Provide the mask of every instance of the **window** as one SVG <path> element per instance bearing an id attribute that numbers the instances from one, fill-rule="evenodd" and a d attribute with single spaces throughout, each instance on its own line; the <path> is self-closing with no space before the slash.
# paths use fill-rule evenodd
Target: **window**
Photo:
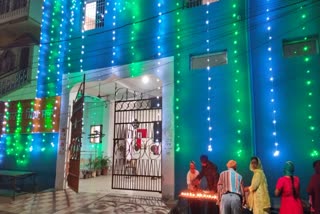
<path id="1" fill-rule="evenodd" d="M 227 52 L 225 51 L 221 52 L 207 54 L 194 56 L 191 56 L 191 70 L 198 69 L 206 69 L 208 66 L 213 67 L 227 64 Z"/>
<path id="2" fill-rule="evenodd" d="M 9 12 L 10 8 L 10 0 L 0 0 L 0 14 L 4 14 Z"/>
<path id="3" fill-rule="evenodd" d="M 185 2 L 185 7 L 189 8 L 198 6 L 208 4 L 219 1 L 220 0 L 184 0 Z"/>
<path id="4" fill-rule="evenodd" d="M 21 49 L 20 58 L 20 69 L 23 69 L 28 68 L 29 64 L 29 48 L 27 47 L 28 48 L 23 48 Z"/>
<path id="5" fill-rule="evenodd" d="M 89 140 L 90 138 L 90 143 L 101 143 L 102 141 L 102 136 L 103 138 L 104 134 L 102 134 L 102 125 L 91 125 L 90 129 Z"/>
<path id="6" fill-rule="evenodd" d="M 11 49 L 6 49 L 8 50 L 1 51 L 0 54 L 0 75 L 7 74 L 11 72 L 15 69 L 16 65 L 16 52 Z"/>
<path id="7" fill-rule="evenodd" d="M 17 0 L 13 1 L 13 10 L 22 9 L 20 8 L 25 8 L 27 5 L 27 0 Z"/>
<path id="8" fill-rule="evenodd" d="M 291 57 L 299 56 L 314 55 L 319 53 L 319 47 L 318 40 L 318 36 L 311 36 L 309 37 L 302 38 L 298 39 L 288 40 L 283 40 L 283 53 L 284 57 L 288 58 Z"/>
<path id="9" fill-rule="evenodd" d="M 93 1 L 90 1 L 86 3 L 85 8 L 85 16 L 84 25 L 83 27 L 85 31 L 103 27 L 104 25 L 105 4 L 105 0 L 97 0 Z"/>

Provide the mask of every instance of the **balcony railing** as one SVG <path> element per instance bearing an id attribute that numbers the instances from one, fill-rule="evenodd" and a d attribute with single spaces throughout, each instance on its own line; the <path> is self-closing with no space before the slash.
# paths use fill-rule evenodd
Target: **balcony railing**
<path id="1" fill-rule="evenodd" d="M 30 82 L 31 74 L 31 69 L 27 68 L 20 70 L 5 76 L 0 78 L 0 97 L 1 97 L 9 93 L 22 87 L 28 83 Z"/>
<path id="2" fill-rule="evenodd" d="M 30 0 L 13 0 L 15 1 L 9 0 L 0 0 L 0 24 L 2 24 L 15 20 L 22 18 L 28 15 L 29 11 Z"/>

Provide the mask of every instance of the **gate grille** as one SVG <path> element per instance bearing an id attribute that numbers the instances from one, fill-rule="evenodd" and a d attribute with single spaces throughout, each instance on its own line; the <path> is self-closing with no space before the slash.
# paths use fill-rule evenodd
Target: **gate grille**
<path id="1" fill-rule="evenodd" d="M 115 101 L 114 126 L 113 164 L 112 183 L 112 189 L 138 190 L 143 191 L 161 192 L 161 175 L 162 129 L 162 100 L 161 96 L 156 98 Z"/>
<path id="2" fill-rule="evenodd" d="M 72 122 L 71 131 L 71 142 L 69 146 L 69 167 L 67 177 L 67 182 L 69 187 L 76 192 L 80 191 L 79 190 L 80 165 L 80 155 L 82 140 L 82 131 L 83 123 L 82 125 L 83 117 L 84 96 L 85 92 L 85 76 L 84 74 L 83 81 L 82 83 L 81 83 L 79 88 L 75 99 L 73 103 L 72 111 L 71 124 Z"/>

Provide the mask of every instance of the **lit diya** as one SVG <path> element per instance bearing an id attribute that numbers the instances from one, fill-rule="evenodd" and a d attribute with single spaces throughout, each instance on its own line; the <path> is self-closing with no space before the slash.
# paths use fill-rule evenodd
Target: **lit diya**
<path id="1" fill-rule="evenodd" d="M 195 191 L 185 190 L 180 193 L 179 197 L 189 199 L 207 200 L 213 201 L 217 201 L 218 197 L 217 196 L 214 192 L 210 191 L 205 191 L 199 190 Z"/>

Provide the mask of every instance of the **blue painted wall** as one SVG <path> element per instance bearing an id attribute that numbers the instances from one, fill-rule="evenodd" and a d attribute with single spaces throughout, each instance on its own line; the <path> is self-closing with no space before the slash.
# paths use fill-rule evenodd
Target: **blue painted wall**
<path id="1" fill-rule="evenodd" d="M 315 35 L 319 36 L 319 16 L 316 15 L 320 8 L 319 2 L 313 1 L 270 1 L 269 3 L 258 1 L 250 1 L 250 37 L 251 71 L 253 79 L 252 83 L 254 104 L 255 132 L 256 153 L 262 160 L 269 183 L 269 188 L 272 195 L 278 178 L 282 175 L 282 167 L 287 160 L 293 161 L 296 166 L 296 174 L 301 178 L 301 196 L 307 199 L 306 188 L 310 177 L 313 172 L 312 163 L 319 156 L 311 156 L 312 150 L 319 150 L 319 112 L 315 109 L 319 109 L 319 63 L 320 59 L 319 54 L 319 46 L 317 55 L 312 55 L 300 56 L 288 58 L 284 57 L 282 45 L 284 40 L 292 40 Z M 274 147 L 275 140 L 279 143 L 280 156 L 273 158 Z M 277 122 L 275 130 L 272 122 L 273 118 L 273 107 L 276 111 L 275 118 Z M 271 74 L 268 67 L 272 67 L 272 73 L 274 78 L 273 87 L 270 80 Z M 268 48 L 272 47 L 272 59 L 270 63 Z M 274 105 L 269 101 L 274 97 Z M 270 92 L 272 87 L 274 89 L 273 96 Z M 272 136 L 274 131 L 277 133 L 277 137 Z M 270 20 L 268 23 L 266 20 L 269 14 Z M 316 128 L 313 130 L 309 129 L 312 125 Z M 267 14 L 265 12 L 268 8 L 270 12 Z M 306 81 L 312 81 L 309 86 Z M 313 119 L 307 119 L 310 114 Z M 266 30 L 270 25 L 271 31 Z M 268 38 L 272 35 L 272 39 Z"/>

